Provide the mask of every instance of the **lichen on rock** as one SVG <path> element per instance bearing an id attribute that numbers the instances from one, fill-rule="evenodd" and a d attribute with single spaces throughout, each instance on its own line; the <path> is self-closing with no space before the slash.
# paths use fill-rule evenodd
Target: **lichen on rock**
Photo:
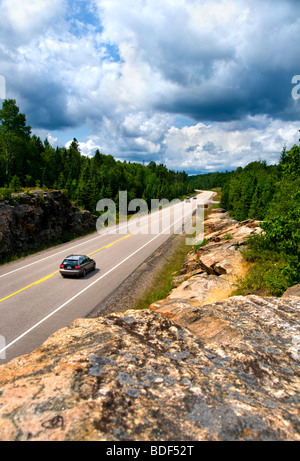
<path id="1" fill-rule="evenodd" d="M 53 335 L 37 350 L 0 367 L 0 440 L 135 440 L 167 441 L 175 440 L 299 440 L 298 416 L 299 392 L 299 360 L 296 353 L 297 345 L 292 342 L 298 327 L 299 300 L 289 298 L 278 300 L 274 298 L 267 300 L 253 296 L 239 297 L 191 310 L 190 318 L 175 317 L 171 320 L 160 313 L 149 310 L 113 314 L 97 319 L 79 319 Z"/>

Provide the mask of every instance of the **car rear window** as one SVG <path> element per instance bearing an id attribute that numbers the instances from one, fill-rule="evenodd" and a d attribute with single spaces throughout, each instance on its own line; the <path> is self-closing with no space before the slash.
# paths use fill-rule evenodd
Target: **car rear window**
<path id="1" fill-rule="evenodd" d="M 73 267 L 76 265 L 78 265 L 78 260 L 73 260 L 65 259 L 63 262 L 64 265 L 69 265 Z"/>

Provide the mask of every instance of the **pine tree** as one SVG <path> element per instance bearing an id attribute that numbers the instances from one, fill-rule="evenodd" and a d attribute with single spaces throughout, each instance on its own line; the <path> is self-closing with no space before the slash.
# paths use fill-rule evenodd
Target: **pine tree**
<path id="1" fill-rule="evenodd" d="M 6 163 L 6 174 L 8 175 L 13 173 L 13 169 L 12 162 L 20 159 L 24 150 L 24 146 L 30 141 L 31 128 L 26 125 L 26 119 L 25 115 L 19 112 L 19 109 L 16 105 L 16 101 L 12 99 L 8 99 L 3 102 L 0 112 L 0 135 L 1 143 L 5 151 Z"/>

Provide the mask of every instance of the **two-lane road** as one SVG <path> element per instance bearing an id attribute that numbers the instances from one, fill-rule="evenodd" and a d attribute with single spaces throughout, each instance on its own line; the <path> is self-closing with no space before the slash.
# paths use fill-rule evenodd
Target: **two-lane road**
<path id="1" fill-rule="evenodd" d="M 205 203 L 211 200 L 213 193 L 207 191 L 198 195 L 196 200 L 191 199 L 191 203 L 182 202 L 133 220 L 129 226 L 125 223 L 119 225 L 116 229 L 106 228 L 104 234 L 95 233 L 8 264 L 0 268 L 0 364 L 6 363 L 13 358 L 30 352 L 41 345 L 55 331 L 66 326 L 76 319 L 85 317 L 110 294 L 177 229 L 182 228 L 183 216 L 190 218 L 197 205 Z M 70 254 L 86 254 L 95 259 L 97 266 L 96 271 L 89 273 L 85 278 L 63 278 L 59 273 L 59 263 Z"/>

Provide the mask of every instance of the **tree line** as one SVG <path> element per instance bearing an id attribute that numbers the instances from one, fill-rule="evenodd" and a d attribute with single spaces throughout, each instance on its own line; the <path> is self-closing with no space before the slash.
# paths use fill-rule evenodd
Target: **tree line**
<path id="1" fill-rule="evenodd" d="M 245 220 L 249 218 L 263 220 L 266 215 L 269 206 L 274 194 L 278 187 L 278 183 L 280 176 L 281 167 L 277 165 L 267 165 L 266 161 L 254 161 L 244 167 L 238 167 L 235 171 L 217 172 L 200 175 L 190 178 L 190 184 L 196 189 L 201 189 L 208 190 L 217 187 L 222 187 L 222 193 L 221 206 L 229 212 L 231 216 L 239 221 Z"/>
<path id="2" fill-rule="evenodd" d="M 230 215 L 238 220 L 253 218 L 261 221 L 262 233 L 249 239 L 246 251 L 243 252 L 245 259 L 254 264 L 244 279 L 240 281 L 240 294 L 254 293 L 280 296 L 288 287 L 300 283 L 300 145 L 295 145 L 288 151 L 284 147 L 278 165 L 267 166 L 265 162 L 253 162 L 242 169 L 238 169 L 232 173 L 229 179 L 223 186 L 221 205 L 229 211 Z"/>
<path id="3" fill-rule="evenodd" d="M 278 165 L 267 165 L 266 161 L 256 161 L 230 172 L 206 174 L 194 177 L 190 180 L 194 187 L 200 189 L 209 189 L 213 187 L 222 187 L 222 194 L 220 206 L 228 211 L 230 216 L 239 221 L 250 219 L 259 220 L 262 233 L 249 239 L 246 248 L 242 253 L 245 259 L 253 264 L 245 277 L 239 281 L 239 287 L 236 294 L 247 294 L 251 293 L 280 296 L 289 286 L 300 283 L 300 145 L 295 145 L 288 151 L 284 146 Z"/>
<path id="4" fill-rule="evenodd" d="M 95 212 L 97 202 L 103 198 L 109 198 L 118 202 L 118 195 L 120 190 L 126 190 L 128 194 L 128 202 L 135 198 L 141 198 L 147 201 L 149 207 L 152 199 L 160 199 L 164 198 L 170 200 L 189 194 L 192 189 L 188 181 L 188 175 L 184 172 L 177 172 L 168 169 L 162 164 L 158 165 L 152 161 L 146 166 L 139 163 L 116 160 L 112 155 L 105 155 L 98 150 L 95 151 L 95 155 L 91 158 L 81 154 L 78 141 L 74 138 L 69 148 L 63 147 L 53 148 L 47 139 L 43 141 L 37 136 L 31 134 L 31 127 L 27 126 L 25 114 L 20 113 L 15 100 L 10 99 L 3 102 L 0 116 L 0 185 L 2 196 L 10 192 L 17 192 L 24 188 L 31 188 L 58 189 L 63 190 L 70 200 L 74 201 L 83 208 Z"/>
<path id="5" fill-rule="evenodd" d="M 210 190 L 217 187 L 223 187 L 226 181 L 230 178 L 231 172 L 225 171 L 227 172 L 215 172 L 197 175 L 191 176 L 189 177 L 189 181 L 191 189 L 206 190 Z"/>

